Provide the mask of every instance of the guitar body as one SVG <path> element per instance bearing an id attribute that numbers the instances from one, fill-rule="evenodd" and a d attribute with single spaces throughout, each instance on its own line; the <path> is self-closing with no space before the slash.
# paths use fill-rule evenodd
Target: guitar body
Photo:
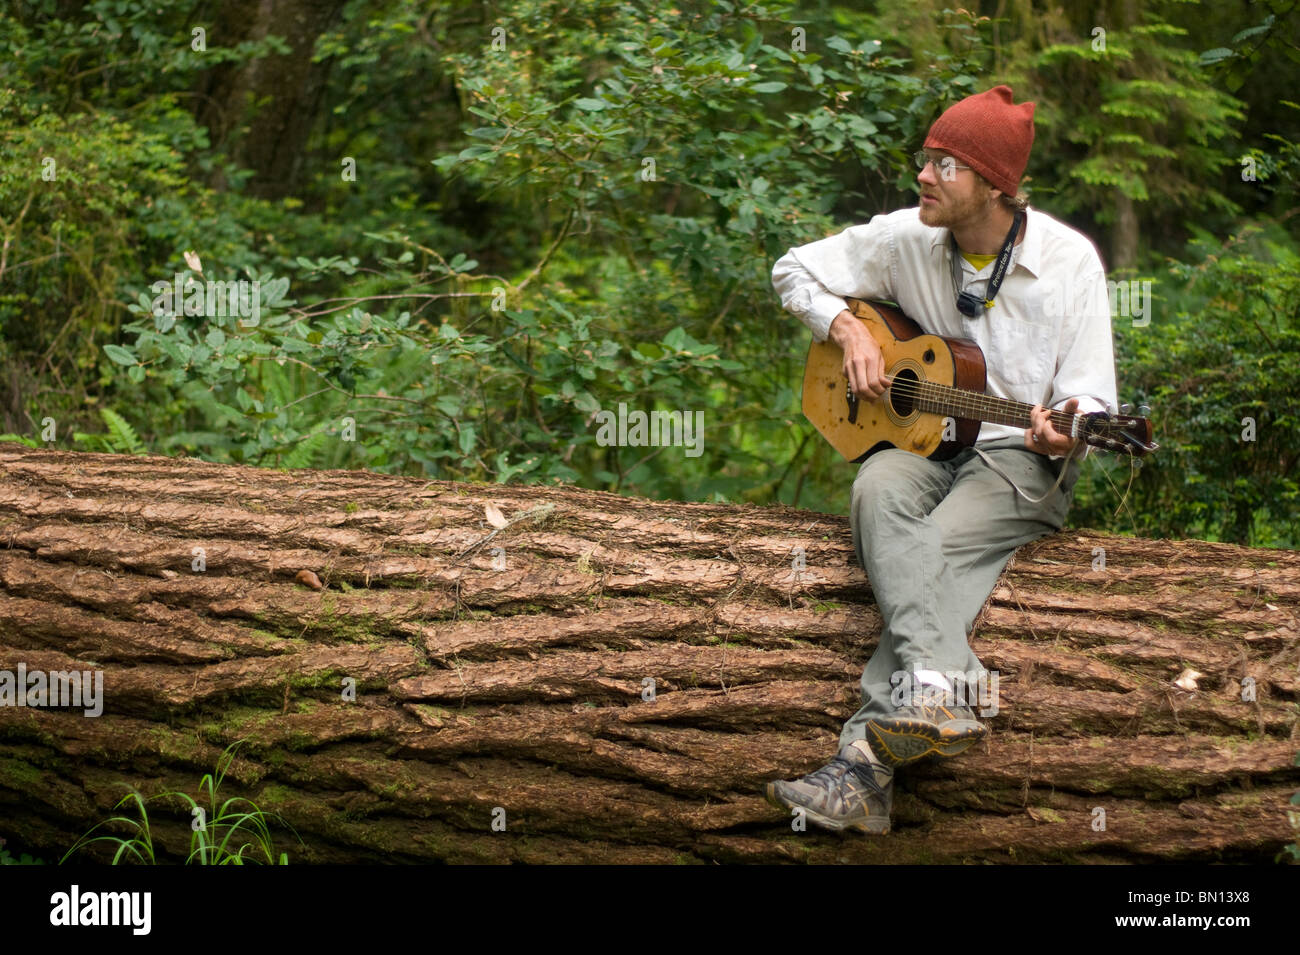
<path id="1" fill-rule="evenodd" d="M 897 380 L 879 399 L 851 401 L 848 394 L 841 349 L 830 341 L 810 345 L 802 391 L 802 412 L 839 453 L 850 461 L 861 461 L 880 450 L 893 446 L 936 460 L 947 459 L 976 442 L 981 426 L 980 420 L 954 417 L 945 441 L 945 416 L 920 410 L 898 381 L 928 382 L 982 394 L 986 386 L 986 369 L 982 353 L 973 341 L 926 334 L 896 307 L 848 298 L 848 309 L 865 325 L 882 350 L 886 373 Z"/>

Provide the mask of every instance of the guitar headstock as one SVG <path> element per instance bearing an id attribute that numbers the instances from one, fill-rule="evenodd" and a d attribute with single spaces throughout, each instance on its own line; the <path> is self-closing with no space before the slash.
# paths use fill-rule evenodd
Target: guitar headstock
<path id="1" fill-rule="evenodd" d="M 1153 429 L 1149 419 L 1125 414 L 1113 414 L 1106 412 L 1093 412 L 1082 415 L 1080 438 L 1090 445 L 1118 453 L 1126 453 L 1137 457 L 1157 451 L 1159 445 L 1152 441 Z"/>

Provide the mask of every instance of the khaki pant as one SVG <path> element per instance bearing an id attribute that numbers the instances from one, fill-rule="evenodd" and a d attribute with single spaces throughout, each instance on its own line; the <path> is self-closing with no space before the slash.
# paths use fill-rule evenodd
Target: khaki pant
<path id="1" fill-rule="evenodd" d="M 864 669 L 861 681 L 862 707 L 844 724 L 840 746 L 865 737 L 864 727 L 869 718 L 893 716 L 894 673 L 921 670 L 969 674 L 971 680 L 985 671 L 967 643 L 970 629 L 1014 550 L 1063 526 L 1079 464 L 1071 460 L 1064 482 L 1040 505 L 1025 501 L 970 448 L 946 462 L 936 462 L 896 448 L 876 453 L 862 464 L 852 489 L 851 519 L 855 548 L 883 618 L 880 643 Z M 1041 498 L 1056 480 L 1061 463 L 1025 449 L 1021 438 L 1009 438 L 979 446 L 1028 495 Z"/>

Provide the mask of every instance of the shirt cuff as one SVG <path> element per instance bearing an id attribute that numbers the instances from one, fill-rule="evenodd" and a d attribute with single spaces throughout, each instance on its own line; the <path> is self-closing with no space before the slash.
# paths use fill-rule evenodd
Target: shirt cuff
<path id="1" fill-rule="evenodd" d="M 822 342 L 827 340 L 830 327 L 836 316 L 848 306 L 843 298 L 821 289 L 814 291 L 807 289 L 800 289 L 795 295 L 790 309 L 812 330 L 815 341 Z"/>
<path id="2" fill-rule="evenodd" d="M 1067 402 L 1073 398 L 1077 398 L 1078 402 L 1078 406 L 1075 412 L 1081 414 L 1107 410 L 1106 405 L 1096 398 L 1090 395 L 1077 395 L 1063 400 L 1052 406 L 1054 410 L 1061 410 Z"/>

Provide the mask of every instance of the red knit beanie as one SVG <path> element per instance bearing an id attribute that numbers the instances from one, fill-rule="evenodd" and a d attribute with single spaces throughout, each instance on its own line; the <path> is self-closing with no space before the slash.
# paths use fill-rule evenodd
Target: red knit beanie
<path id="1" fill-rule="evenodd" d="M 972 95 L 952 105 L 934 122 L 924 143 L 924 148 L 941 150 L 968 165 L 1008 196 L 1015 196 L 1028 159 L 1034 135 L 1033 120 L 1034 102 L 1012 103 L 1012 89 L 1004 84 L 982 93 Z"/>

